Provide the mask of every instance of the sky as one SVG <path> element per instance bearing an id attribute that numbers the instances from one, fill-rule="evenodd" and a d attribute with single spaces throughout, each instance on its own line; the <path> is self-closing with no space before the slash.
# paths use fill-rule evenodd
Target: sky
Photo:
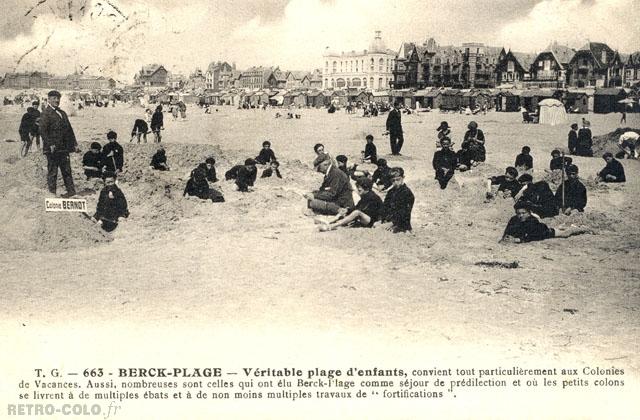
<path id="1" fill-rule="evenodd" d="M 459 45 L 464 42 L 479 42 L 520 52 L 540 52 L 554 40 L 578 49 L 589 41 L 603 42 L 625 54 L 640 50 L 640 0 L 153 0 L 2 0 L 4 6 L 0 29 L 0 75 L 5 72 L 41 70 L 60 75 L 78 70 L 88 74 L 109 76 L 128 84 L 143 64 L 161 63 L 170 71 L 187 75 L 197 68 L 204 70 L 211 61 L 235 62 L 240 70 L 255 65 L 277 66 L 289 70 L 311 70 L 322 67 L 322 55 L 328 48 L 336 52 L 367 49 L 377 29 L 389 49 L 397 51 L 403 41 L 421 43 L 431 36 L 441 45 Z"/>

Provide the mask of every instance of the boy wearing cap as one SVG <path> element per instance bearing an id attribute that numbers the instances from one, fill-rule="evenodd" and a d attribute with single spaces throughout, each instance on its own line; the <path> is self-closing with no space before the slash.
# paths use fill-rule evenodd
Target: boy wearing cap
<path id="1" fill-rule="evenodd" d="M 100 143 L 96 142 L 92 142 L 90 150 L 85 153 L 83 157 L 83 166 L 84 172 L 88 180 L 92 178 L 102 178 L 102 170 L 103 166 L 102 160 L 101 147 Z"/>
<path id="2" fill-rule="evenodd" d="M 432 164 L 435 171 L 435 179 L 440 183 L 440 188 L 445 190 L 450 180 L 454 175 L 458 162 L 457 154 L 451 149 L 452 143 L 448 137 L 443 137 L 440 142 L 442 148 L 434 153 Z"/>
<path id="3" fill-rule="evenodd" d="M 55 195 L 57 186 L 57 174 L 59 168 L 62 175 L 66 190 L 65 197 L 70 197 L 75 195 L 75 190 L 70 163 L 69 153 L 78 151 L 76 138 L 73 130 L 66 113 L 59 107 L 61 95 L 58 91 L 53 90 L 48 93 L 48 104 L 41 115 L 40 128 L 40 132 L 43 142 L 43 152 L 47 158 L 47 183 L 49 192 Z"/>
<path id="4" fill-rule="evenodd" d="M 532 212 L 541 218 L 552 217 L 558 215 L 558 208 L 557 208 L 554 194 L 549 185 L 546 181 L 533 182 L 533 177 L 529 174 L 523 174 L 518 178 L 518 182 L 523 186 L 514 198 L 516 202 L 524 202 L 529 204 Z"/>
<path id="5" fill-rule="evenodd" d="M 487 179 L 487 190 L 486 195 L 487 199 L 491 199 L 495 196 L 492 190 L 493 185 L 498 185 L 498 189 L 497 192 L 503 192 L 503 197 L 515 197 L 522 187 L 516 179 L 518 176 L 518 171 L 512 166 L 506 168 L 504 175 L 491 177 Z"/>
<path id="6" fill-rule="evenodd" d="M 606 161 L 606 165 L 597 175 L 597 182 L 618 183 L 626 182 L 626 179 L 623 165 L 619 161 L 615 159 L 612 153 L 607 152 L 602 155 L 602 158 Z"/>
<path id="7" fill-rule="evenodd" d="M 245 160 L 244 165 L 236 165 L 225 173 L 225 179 L 228 180 L 235 179 L 235 183 L 238 187 L 238 191 L 245 192 L 249 192 L 249 187 L 253 187 L 257 177 L 256 161 L 250 158 Z"/>
<path id="8" fill-rule="evenodd" d="M 271 148 L 271 143 L 268 141 L 264 141 L 262 144 L 262 148 L 259 153 L 259 154 L 255 159 L 256 162 L 262 165 L 268 164 L 269 162 L 277 160 L 274 152 Z"/>
<path id="9" fill-rule="evenodd" d="M 108 143 L 103 147 L 102 152 L 103 156 L 102 161 L 105 167 L 105 171 L 116 172 L 122 172 L 124 161 L 124 151 L 122 146 L 117 141 L 117 133 L 114 131 L 109 131 L 107 134 Z"/>
<path id="10" fill-rule="evenodd" d="M 93 218 L 97 223 L 101 225 L 102 229 L 108 232 L 112 231 L 117 227 L 119 217 L 127 218 L 129 214 L 127 201 L 123 193 L 115 183 L 116 175 L 114 172 L 106 172 L 104 175 L 105 186 L 100 193 L 96 211 Z"/>
<path id="11" fill-rule="evenodd" d="M 340 216 L 328 224 L 321 226 L 319 231 L 324 231 L 333 230 L 341 226 L 360 227 L 372 227 L 379 218 L 382 211 L 383 203 L 381 199 L 376 193 L 372 191 L 373 182 L 367 178 L 359 178 L 356 182 L 356 186 L 360 199 L 357 205 L 351 210 L 347 210 L 345 214 Z"/>
<path id="12" fill-rule="evenodd" d="M 579 168 L 575 165 L 571 165 L 566 168 L 567 180 L 559 186 L 555 194 L 556 206 L 566 215 L 570 215 L 575 210 L 583 213 L 587 203 L 587 192 L 585 186 L 580 181 L 578 177 Z"/>
<path id="13" fill-rule="evenodd" d="M 413 193 L 404 182 L 404 170 L 398 166 L 391 169 L 391 176 L 393 181 L 393 185 L 388 191 L 385 197 L 381 218 L 382 223 L 389 222 L 392 224 L 386 229 L 395 232 L 393 233 L 412 231 L 411 220 L 411 214 L 415 199 Z"/>
<path id="14" fill-rule="evenodd" d="M 318 156 L 314 164 L 317 171 L 324 174 L 324 179 L 319 189 L 310 193 L 305 194 L 304 196 L 308 201 L 306 206 L 316 213 L 334 215 L 339 213 L 341 209 L 350 209 L 354 207 L 351 185 L 348 176 L 334 165 L 328 154 L 323 154 Z"/>

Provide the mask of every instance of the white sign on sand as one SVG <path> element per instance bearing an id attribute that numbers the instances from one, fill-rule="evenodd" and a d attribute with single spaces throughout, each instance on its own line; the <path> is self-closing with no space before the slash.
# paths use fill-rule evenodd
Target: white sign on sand
<path id="1" fill-rule="evenodd" d="M 71 212 L 86 212 L 87 208 L 86 199 L 74 199 L 52 198 L 45 198 L 45 212 L 58 212 L 62 211 Z"/>

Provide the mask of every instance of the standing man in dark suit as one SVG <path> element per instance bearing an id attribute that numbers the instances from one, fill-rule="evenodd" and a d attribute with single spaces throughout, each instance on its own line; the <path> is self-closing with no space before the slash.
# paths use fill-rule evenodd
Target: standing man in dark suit
<path id="1" fill-rule="evenodd" d="M 389 112 L 386 124 L 387 133 L 389 134 L 390 138 L 390 143 L 391 151 L 392 155 L 399 155 L 404 141 L 403 136 L 403 132 L 401 124 L 401 113 L 399 109 L 400 103 L 396 101 L 394 104 L 393 109 Z"/>
<path id="2" fill-rule="evenodd" d="M 47 179 L 48 189 L 52 194 L 56 194 L 57 177 L 59 167 L 62 175 L 66 190 L 65 197 L 70 197 L 76 194 L 70 163 L 69 153 L 77 151 L 77 143 L 75 135 L 66 113 L 59 107 L 61 95 L 58 91 L 53 90 L 48 93 L 48 104 L 42 113 L 40 124 L 40 132 L 43 142 L 43 152 L 47 158 L 48 168 Z"/>

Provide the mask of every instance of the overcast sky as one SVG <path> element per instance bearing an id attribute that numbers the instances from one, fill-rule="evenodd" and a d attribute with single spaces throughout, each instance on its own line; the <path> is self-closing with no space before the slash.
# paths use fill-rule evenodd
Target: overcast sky
<path id="1" fill-rule="evenodd" d="M 0 72 L 43 69 L 55 74 L 67 74 L 77 68 L 92 74 L 104 74 L 129 83 L 142 64 L 161 63 L 170 70 L 187 74 L 197 67 L 205 69 L 209 62 L 217 60 L 236 62 L 240 69 L 255 65 L 279 65 L 281 69 L 308 70 L 321 67 L 326 46 L 336 51 L 362 50 L 368 47 L 375 30 L 381 30 L 388 48 L 397 51 L 402 41 L 422 42 L 430 36 L 442 45 L 476 41 L 524 52 L 539 52 L 553 40 L 577 48 L 589 40 L 604 42 L 626 54 L 640 49 L 640 0 L 290 0 L 1 0 L 4 6 L 0 34 Z"/>

